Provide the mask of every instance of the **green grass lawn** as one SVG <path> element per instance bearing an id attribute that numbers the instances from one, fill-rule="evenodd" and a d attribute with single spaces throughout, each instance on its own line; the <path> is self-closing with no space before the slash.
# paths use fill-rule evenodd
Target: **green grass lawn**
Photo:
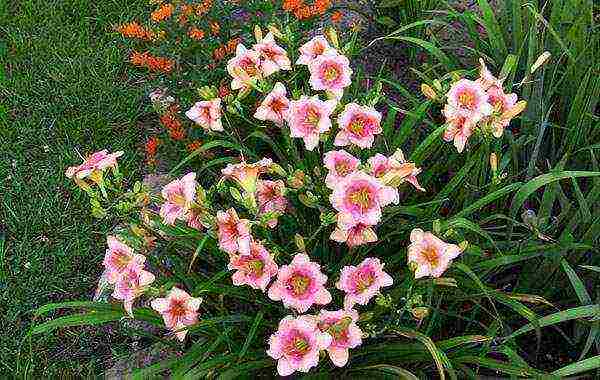
<path id="1" fill-rule="evenodd" d="M 127 152 L 121 162 L 125 172 L 135 175 L 141 158 L 141 146 L 145 132 L 136 122 L 146 106 L 143 100 L 146 90 L 140 81 L 127 75 L 124 59 L 126 53 L 117 46 L 117 37 L 110 33 L 113 24 L 131 19 L 149 3 L 144 0 L 50 0 L 0 1 L 0 95 L 0 225 L 4 236 L 0 251 L 0 373 L 10 373 L 20 377 L 27 372 L 44 377 L 91 374 L 104 367 L 107 354 L 125 342 L 107 334 L 107 329 L 67 329 L 48 337 L 35 337 L 32 341 L 24 340 L 31 323 L 33 310 L 49 302 L 91 298 L 100 272 L 106 232 L 111 226 L 91 219 L 84 199 L 64 176 L 65 167 L 80 162 L 80 156 L 104 148 Z"/>

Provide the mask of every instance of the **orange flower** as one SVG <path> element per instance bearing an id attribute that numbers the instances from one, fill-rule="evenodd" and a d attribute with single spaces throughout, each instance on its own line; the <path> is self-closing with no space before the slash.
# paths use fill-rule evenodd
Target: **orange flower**
<path id="1" fill-rule="evenodd" d="M 191 5 L 186 4 L 182 4 L 181 7 L 180 13 L 178 17 L 178 20 L 181 25 L 185 25 L 187 23 L 189 16 L 193 14 L 194 12 L 194 7 Z"/>
<path id="2" fill-rule="evenodd" d="M 334 23 L 340 23 L 343 17 L 343 13 L 340 11 L 335 11 L 331 16 L 331 21 Z"/>
<path id="3" fill-rule="evenodd" d="M 213 58 L 215 61 L 219 61 L 223 59 L 225 56 L 234 52 L 238 44 L 241 43 L 241 38 L 237 37 L 234 38 L 229 40 L 226 44 L 221 46 L 217 48 L 213 51 Z"/>
<path id="4" fill-rule="evenodd" d="M 169 3 L 161 5 L 161 6 L 157 9 L 151 13 L 151 19 L 155 22 L 159 22 L 167 19 L 170 18 L 173 13 L 174 9 L 173 5 Z"/>
<path id="5" fill-rule="evenodd" d="M 176 111 L 171 110 L 174 108 L 172 108 L 167 112 L 160 116 L 160 121 L 162 125 L 166 128 L 169 135 L 173 140 L 183 140 L 185 137 L 185 132 L 182 126 L 182 124 L 177 115 Z"/>
<path id="6" fill-rule="evenodd" d="M 284 0 L 282 7 L 285 10 L 293 13 L 296 18 L 300 20 L 306 19 L 312 17 L 316 15 L 322 15 L 330 8 L 332 4 L 332 0 L 315 0 L 313 4 L 309 5 L 305 4 L 303 0 Z"/>
<path id="7" fill-rule="evenodd" d="M 304 1 L 302 0 L 284 0 L 282 6 L 283 10 L 290 11 L 292 11 L 304 5 Z"/>
<path id="8" fill-rule="evenodd" d="M 193 39 L 198 41 L 204 38 L 205 34 L 204 31 L 195 27 L 192 27 L 188 32 L 188 36 Z"/>
<path id="9" fill-rule="evenodd" d="M 153 32 L 150 30 L 145 28 L 137 22 L 133 21 L 128 23 L 123 24 L 116 27 L 116 30 L 126 38 L 135 38 L 143 40 L 149 40 L 153 38 Z"/>
<path id="10" fill-rule="evenodd" d="M 159 137 L 153 136 L 146 141 L 145 147 L 146 153 L 148 157 L 152 157 L 156 155 L 157 150 L 160 143 L 160 139 L 157 138 Z"/>
<path id="11" fill-rule="evenodd" d="M 211 30 L 212 34 L 214 35 L 218 35 L 220 32 L 220 26 L 216 21 L 212 21 L 209 23 Z"/>
<path id="12" fill-rule="evenodd" d="M 202 16 L 208 12 L 211 8 L 213 4 L 213 0 L 203 0 L 201 3 L 196 5 L 196 12 L 197 16 Z"/>
<path id="13" fill-rule="evenodd" d="M 200 140 L 195 140 L 185 146 L 189 152 L 192 152 L 198 149 L 202 146 L 202 141 Z"/>
<path id="14" fill-rule="evenodd" d="M 133 51 L 129 59 L 131 63 L 135 66 L 140 67 L 144 67 L 154 72 L 161 72 L 168 73 L 172 71 L 174 65 L 173 61 L 167 58 L 154 56 L 147 52 L 142 53 L 135 51 Z"/>

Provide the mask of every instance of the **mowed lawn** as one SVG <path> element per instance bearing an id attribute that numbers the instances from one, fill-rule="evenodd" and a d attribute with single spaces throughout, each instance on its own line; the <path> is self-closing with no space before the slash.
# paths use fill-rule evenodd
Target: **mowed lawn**
<path id="1" fill-rule="evenodd" d="M 22 377 L 27 373 L 35 378 L 82 376 L 96 374 L 107 365 L 106 358 L 125 344 L 118 334 L 106 329 L 76 328 L 56 332 L 51 335 L 25 339 L 32 322 L 34 310 L 49 302 L 90 299 L 102 270 L 101 263 L 105 246 L 105 234 L 111 227 L 109 222 L 99 222 L 90 217 L 86 200 L 63 175 L 66 167 L 80 162 L 80 156 L 100 149 L 123 150 L 122 169 L 132 177 L 139 176 L 144 130 L 136 121 L 143 112 L 148 112 L 144 84 L 127 70 L 126 53 L 118 47 L 119 38 L 111 32 L 113 25 L 131 19 L 148 7 L 148 0 L 20 0 L 0 1 L 0 162 L 0 373 Z"/>

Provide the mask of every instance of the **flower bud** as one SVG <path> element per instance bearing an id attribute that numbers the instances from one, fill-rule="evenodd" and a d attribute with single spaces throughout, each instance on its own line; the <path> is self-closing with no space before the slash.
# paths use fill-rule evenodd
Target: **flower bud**
<path id="1" fill-rule="evenodd" d="M 269 168 L 269 172 L 275 174 L 279 175 L 283 177 L 287 176 L 287 174 L 283 168 L 279 165 L 275 163 L 272 163 Z"/>
<path id="2" fill-rule="evenodd" d="M 422 83 L 424 84 L 421 84 L 421 91 L 425 97 L 429 99 L 434 100 L 436 99 L 437 95 L 433 88 L 427 84 L 426 83 Z"/>
<path id="3" fill-rule="evenodd" d="M 263 38 L 263 34 L 261 29 L 259 25 L 255 25 L 254 30 L 254 35 L 257 43 L 259 43 L 261 42 Z"/>
<path id="4" fill-rule="evenodd" d="M 422 320 L 428 316 L 429 314 L 429 308 L 425 307 L 416 307 L 410 310 L 410 311 L 414 318 L 418 320 Z"/>
<path id="5" fill-rule="evenodd" d="M 339 45 L 339 41 L 337 33 L 334 27 L 329 26 L 331 27 L 326 28 L 325 33 L 325 34 L 331 43 L 333 47 L 334 47 L 339 50 L 340 46 Z"/>
<path id="6" fill-rule="evenodd" d="M 217 89 L 209 86 L 204 86 L 198 89 L 197 90 L 197 91 L 200 97 L 205 100 L 210 100 L 216 98 L 218 94 Z"/>
<path id="7" fill-rule="evenodd" d="M 489 158 L 490 166 L 492 170 L 493 173 L 497 172 L 498 168 L 498 159 L 496 153 L 492 152 L 494 153 L 491 153 Z"/>
<path id="8" fill-rule="evenodd" d="M 433 281 L 435 285 L 446 286 L 458 287 L 456 280 L 454 278 L 446 277 L 442 277 L 440 278 L 435 278 Z"/>
<path id="9" fill-rule="evenodd" d="M 301 235 L 296 233 L 294 237 L 294 239 L 296 246 L 300 252 L 305 252 L 306 250 L 305 246 L 304 239 Z"/>
<path id="10" fill-rule="evenodd" d="M 530 71 L 532 74 L 543 65 L 548 61 L 551 56 L 551 52 L 546 51 L 540 55 L 534 63 L 531 68 Z"/>
<path id="11" fill-rule="evenodd" d="M 527 101 L 523 100 L 517 102 L 512 108 L 504 112 L 501 116 L 503 119 L 507 119 L 510 120 L 524 111 L 527 105 Z"/>
<path id="12" fill-rule="evenodd" d="M 301 188 L 305 185 L 306 181 L 306 176 L 304 172 L 300 170 L 297 170 L 292 177 L 288 179 L 288 183 L 291 188 L 295 189 L 299 189 Z"/>
<path id="13" fill-rule="evenodd" d="M 274 24 L 270 24 L 267 28 L 276 38 L 283 40 L 285 40 L 285 37 Z"/>

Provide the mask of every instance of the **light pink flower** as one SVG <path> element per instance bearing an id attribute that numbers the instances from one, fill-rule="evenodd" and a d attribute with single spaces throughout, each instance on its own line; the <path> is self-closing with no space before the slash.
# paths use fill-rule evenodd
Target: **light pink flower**
<path id="1" fill-rule="evenodd" d="M 251 164 L 244 161 L 236 164 L 229 164 L 221 171 L 224 177 L 234 181 L 245 191 L 249 193 L 253 193 L 256 191 L 257 181 L 260 174 L 268 172 L 274 162 L 270 159 L 264 158 L 259 161 Z"/>
<path id="2" fill-rule="evenodd" d="M 451 140 L 459 153 L 460 153 L 464 150 L 467 140 L 472 134 L 475 128 L 475 124 L 472 119 L 466 116 L 449 105 L 446 105 L 443 111 L 443 113 L 446 119 L 447 126 L 443 136 L 443 140 L 450 142 Z"/>
<path id="3" fill-rule="evenodd" d="M 278 81 L 274 86 L 272 91 L 267 95 L 255 112 L 254 117 L 257 119 L 265 121 L 271 121 L 281 126 L 287 115 L 290 102 L 286 95 L 286 90 L 283 84 Z"/>
<path id="4" fill-rule="evenodd" d="M 290 127 L 290 136 L 303 139 L 307 150 L 311 151 L 318 145 L 320 134 L 329 131 L 331 127 L 331 123 L 330 116 L 336 106 L 336 100 L 321 101 L 317 96 L 310 97 L 302 96 L 299 100 L 291 101 L 287 117 L 287 120 Z"/>
<path id="5" fill-rule="evenodd" d="M 288 202 L 284 195 L 285 191 L 285 183 L 281 180 L 274 181 L 266 180 L 260 180 L 257 184 L 257 191 L 258 209 L 260 216 L 270 212 L 274 212 L 283 214 L 287 208 Z M 274 228 L 277 224 L 277 217 L 268 222 L 269 227 Z"/>
<path id="6" fill-rule="evenodd" d="M 332 338 L 331 344 L 326 348 L 330 359 L 336 367 L 342 367 L 347 364 L 349 357 L 349 349 L 359 347 L 362 343 L 362 332 L 356 323 L 359 317 L 358 313 L 354 310 L 345 310 L 341 310 L 333 311 L 321 310 L 318 316 L 318 326 L 321 331 L 329 334 Z"/>
<path id="7" fill-rule="evenodd" d="M 342 268 L 339 281 L 336 283 L 336 287 L 345 292 L 344 305 L 344 309 L 350 309 L 356 304 L 365 305 L 369 302 L 371 298 L 380 293 L 381 288 L 393 285 L 393 279 L 387 273 L 383 271 L 383 265 L 378 258 L 366 258 L 357 266 L 346 266 Z"/>
<path id="8" fill-rule="evenodd" d="M 259 243 L 253 241 L 250 246 L 250 250 L 248 254 L 232 255 L 228 266 L 228 270 L 237 270 L 232 276 L 232 283 L 237 286 L 247 285 L 255 289 L 259 289 L 265 291 L 272 277 L 276 275 L 278 271 L 278 267 L 268 251 Z"/>
<path id="9" fill-rule="evenodd" d="M 300 47 L 300 56 L 295 64 L 302 65 L 308 65 L 315 59 L 327 51 L 332 49 L 325 37 L 321 35 L 314 37 L 309 41 Z"/>
<path id="10" fill-rule="evenodd" d="M 448 105 L 457 113 L 468 118 L 474 123 L 476 123 L 484 117 L 490 115 L 492 111 L 492 108 L 488 102 L 488 96 L 481 84 L 475 81 L 464 79 L 462 79 L 452 85 L 447 95 Z"/>
<path id="11" fill-rule="evenodd" d="M 514 110 L 518 100 L 517 95 L 513 93 L 506 95 L 501 87 L 492 86 L 488 88 L 487 93 L 489 97 L 488 101 L 493 108 L 493 115 L 489 118 L 490 126 L 492 129 L 492 134 L 499 139 L 503 133 L 505 128 L 510 124 L 510 120 L 515 116 L 509 111 Z"/>
<path id="12" fill-rule="evenodd" d="M 488 90 L 491 87 L 503 88 L 503 83 L 505 79 L 499 79 L 494 76 L 489 70 L 485 64 L 484 60 L 480 58 L 479 60 L 480 64 L 480 75 L 477 81 L 483 88 L 484 90 Z"/>
<path id="13" fill-rule="evenodd" d="M 327 280 L 327 276 L 320 271 L 320 265 L 310 261 L 309 257 L 305 254 L 296 254 L 289 265 L 282 266 L 279 270 L 276 281 L 272 284 L 268 291 L 268 296 L 273 300 L 277 301 L 281 300 L 285 307 L 294 309 L 300 313 L 306 312 L 313 304 L 324 305 L 330 303 L 332 299 L 331 295 L 324 286 Z"/>
<path id="14" fill-rule="evenodd" d="M 291 70 L 291 63 L 286 51 L 276 44 L 273 34 L 269 32 L 261 41 L 253 46 L 253 50 L 259 53 L 261 59 L 260 68 L 264 77 L 266 77 L 280 70 Z"/>
<path id="15" fill-rule="evenodd" d="M 456 258 L 461 252 L 460 247 L 456 245 L 447 243 L 438 238 L 430 232 L 425 232 L 420 229 L 413 229 L 410 235 L 411 244 L 408 247 L 408 262 L 416 264 L 415 278 L 419 278 L 427 276 L 440 277 L 446 270 L 454 258 Z"/>
<path id="16" fill-rule="evenodd" d="M 175 332 L 176 337 L 183 342 L 188 331 L 183 329 L 196 323 L 198 319 L 198 309 L 203 299 L 191 297 L 187 292 L 176 287 L 172 287 L 166 298 L 160 298 L 154 299 L 151 303 L 151 307 L 159 313 L 163 318 L 166 327 L 170 330 Z"/>
<path id="17" fill-rule="evenodd" d="M 192 172 L 187 174 L 180 179 L 175 180 L 164 186 L 161 192 L 162 196 L 165 200 L 161 208 L 159 213 L 165 224 L 172 225 L 174 224 L 176 220 L 187 220 L 189 212 L 195 200 L 197 183 L 195 179 L 196 174 Z"/>
<path id="18" fill-rule="evenodd" d="M 102 172 L 108 168 L 116 168 L 117 164 L 117 158 L 123 155 L 124 151 L 119 151 L 114 153 L 110 153 L 106 150 L 102 150 L 94 153 L 87 157 L 81 165 L 70 167 L 66 170 L 65 175 L 69 178 L 75 177 L 77 179 L 83 179 L 95 172 Z"/>
<path id="19" fill-rule="evenodd" d="M 135 299 L 140 296 L 155 279 L 153 274 L 142 269 L 137 265 L 130 265 L 121 274 L 118 281 L 115 283 L 114 290 L 112 295 L 115 299 L 122 300 L 126 311 L 129 315 L 133 317 L 132 305 Z"/>
<path id="20" fill-rule="evenodd" d="M 260 67 L 261 63 L 260 54 L 253 50 L 248 50 L 242 44 L 238 44 L 236 50 L 236 55 L 228 61 L 227 68 L 228 73 L 232 77 L 231 86 L 232 90 L 243 89 L 248 89 L 251 82 L 260 78 L 261 78 L 261 71 Z"/>
<path id="21" fill-rule="evenodd" d="M 342 149 L 342 150 L 327 152 L 324 156 L 324 166 L 328 169 L 328 173 L 325 179 L 326 186 L 332 190 L 340 180 L 349 174 L 357 170 L 360 164 L 360 160 Z"/>
<path id="22" fill-rule="evenodd" d="M 396 189 L 384 185 L 374 177 L 362 172 L 357 171 L 350 174 L 339 181 L 330 196 L 330 201 L 333 207 L 339 212 L 338 219 L 338 225 L 344 229 L 348 229 L 352 226 L 359 224 L 374 225 L 378 223 L 381 217 L 383 207 L 391 203 L 397 204 L 399 201 L 398 193 Z"/>
<path id="23" fill-rule="evenodd" d="M 344 88 L 348 87 L 351 83 L 352 70 L 349 65 L 349 60 L 344 56 L 338 53 L 334 50 L 329 50 L 314 59 L 309 65 L 310 77 L 309 82 L 313 90 L 324 90 L 333 94 L 338 99 L 342 99 Z"/>
<path id="24" fill-rule="evenodd" d="M 419 184 L 416 176 L 421 173 L 422 169 L 417 167 L 414 163 L 406 160 L 401 149 L 397 149 L 390 157 L 386 157 L 383 155 L 378 153 L 369 159 L 368 162 L 370 169 L 370 174 L 379 179 L 385 184 L 389 186 L 396 187 L 405 182 L 409 183 L 422 192 L 426 190 Z"/>
<path id="25" fill-rule="evenodd" d="M 344 111 L 338 116 L 338 124 L 340 129 L 335 139 L 334 145 L 339 146 L 345 146 L 351 144 L 355 145 L 361 148 L 370 148 L 374 141 L 374 136 L 381 133 L 382 129 L 380 125 L 381 121 L 381 114 L 372 107 L 361 106 L 355 103 L 350 103 L 345 106 Z"/>
<path id="26" fill-rule="evenodd" d="M 239 218 L 235 209 L 231 208 L 224 212 L 219 210 L 216 217 L 217 221 L 218 232 L 219 248 L 224 251 L 230 254 L 240 253 L 243 254 L 249 254 L 250 250 L 250 245 L 252 238 L 250 234 L 250 224 L 249 220 Z"/>
<path id="27" fill-rule="evenodd" d="M 377 236 L 375 232 L 371 227 L 371 226 L 360 223 L 348 228 L 344 228 L 337 226 L 335 230 L 331 233 L 330 239 L 341 243 L 346 243 L 348 247 L 352 248 L 353 247 L 377 241 Z"/>
<path id="28" fill-rule="evenodd" d="M 221 98 L 212 99 L 212 100 L 196 102 L 185 114 L 187 117 L 206 130 L 219 131 L 224 131 L 221 120 Z"/>
<path id="29" fill-rule="evenodd" d="M 313 367 L 318 365 L 320 351 L 326 349 L 330 344 L 332 339 L 329 334 L 321 332 L 318 327 L 316 317 L 303 315 L 295 318 L 291 316 L 286 317 L 280 321 L 278 329 L 269 339 L 269 348 L 266 353 L 274 359 L 278 360 L 277 369 L 279 376 L 286 376 L 290 375 L 296 371 L 307 372 Z"/>
<path id="30" fill-rule="evenodd" d="M 107 243 L 108 247 L 106 251 L 103 263 L 105 267 L 105 277 L 108 283 L 115 284 L 120 278 L 122 274 L 126 271 L 129 266 L 136 266 L 142 269 L 145 261 L 145 256 L 140 254 L 134 254 L 133 249 L 123 243 L 113 236 L 107 236 Z"/>

